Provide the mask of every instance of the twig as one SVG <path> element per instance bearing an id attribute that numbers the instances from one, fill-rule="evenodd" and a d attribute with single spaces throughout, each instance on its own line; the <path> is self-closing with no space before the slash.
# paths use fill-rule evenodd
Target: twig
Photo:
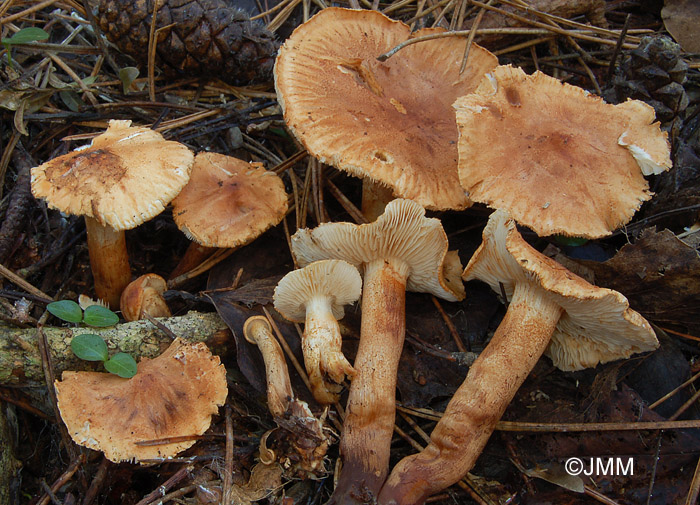
<path id="1" fill-rule="evenodd" d="M 165 496 L 167 492 L 186 478 L 188 478 L 195 466 L 190 464 L 180 469 L 161 485 L 142 499 L 135 505 L 147 505 Z"/>
<path id="2" fill-rule="evenodd" d="M 700 493 L 700 460 L 699 458 L 694 474 L 693 479 L 690 486 L 685 505 L 694 505 L 697 503 L 698 497 Z"/>
<path id="3" fill-rule="evenodd" d="M 450 333 L 457 347 L 460 352 L 465 353 L 469 351 L 464 345 L 458 333 L 456 328 L 436 297 L 434 295 L 430 295 L 435 306 L 440 314 Z"/>
<path id="4" fill-rule="evenodd" d="M 698 378 L 700 378 L 700 371 L 685 382 L 678 386 L 668 393 L 649 405 L 648 409 L 653 409 L 672 397 L 682 389 L 694 382 Z"/>
<path id="5" fill-rule="evenodd" d="M 82 505 L 91 505 L 97 497 L 98 494 L 104 484 L 111 462 L 104 456 L 96 472 L 88 489 L 85 494 Z"/>
<path id="6" fill-rule="evenodd" d="M 462 61 L 459 72 L 460 76 L 463 73 L 466 67 L 471 46 L 476 35 L 476 33 L 486 11 L 484 8 L 480 8 L 475 20 L 471 27 L 470 32 L 467 38 L 465 49 L 463 56 Z M 489 5 L 492 3 L 492 0 L 487 0 Z"/>
<path id="7" fill-rule="evenodd" d="M 81 465 L 86 461 L 86 455 L 82 453 L 73 459 L 67 469 L 50 487 L 51 491 L 55 493 L 62 487 L 68 483 Z M 37 503 L 37 505 L 48 505 L 50 498 L 47 494 L 44 494 Z"/>
<path id="8" fill-rule="evenodd" d="M 46 0 L 22 11 L 12 15 L 0 18 L 0 26 L 14 21 L 28 15 L 41 10 L 57 2 L 59 0 Z"/>
<path id="9" fill-rule="evenodd" d="M 654 462 L 651 474 L 649 481 L 648 492 L 647 496 L 646 505 L 650 505 L 651 501 L 652 493 L 657 471 L 659 458 L 661 447 L 662 442 L 663 430 L 660 430 L 658 434 L 657 446 L 654 458 Z"/>
<path id="10" fill-rule="evenodd" d="M 52 297 L 32 285 L 1 264 L 0 265 L 0 275 L 26 291 L 46 303 L 53 301 Z"/>
<path id="11" fill-rule="evenodd" d="M 330 179 L 326 178 L 324 183 L 330 192 L 357 224 L 366 224 L 368 221 L 361 212 Z"/>
<path id="12" fill-rule="evenodd" d="M 606 85 L 609 86 L 613 78 L 616 66 L 616 61 L 621 51 L 624 40 L 628 31 L 631 14 L 628 14 L 626 18 L 623 26 L 621 30 L 618 38 L 612 56 L 611 56 L 606 77 Z"/>

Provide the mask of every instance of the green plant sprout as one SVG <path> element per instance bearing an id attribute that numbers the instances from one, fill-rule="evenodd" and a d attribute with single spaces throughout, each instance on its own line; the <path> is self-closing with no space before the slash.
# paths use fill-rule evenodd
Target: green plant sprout
<path id="1" fill-rule="evenodd" d="M 35 27 L 29 27 L 20 30 L 10 37 L 1 39 L 0 42 L 4 45 L 8 55 L 8 62 L 10 66 L 14 68 L 11 56 L 11 51 L 12 45 L 28 43 L 47 39 L 49 38 L 49 34 L 41 28 Z"/>
<path id="2" fill-rule="evenodd" d="M 90 333 L 75 335 L 71 341 L 71 349 L 78 358 L 88 361 L 102 361 L 106 371 L 127 379 L 133 377 L 137 371 L 137 364 L 133 357 L 127 353 L 119 352 L 110 358 L 105 341 L 98 335 Z M 68 299 L 47 304 L 47 309 L 51 314 L 65 321 L 72 323 L 81 323 L 93 327 L 103 327 L 112 326 L 119 322 L 119 318 L 113 311 L 98 305 L 89 306 L 84 310 L 75 302 Z"/>

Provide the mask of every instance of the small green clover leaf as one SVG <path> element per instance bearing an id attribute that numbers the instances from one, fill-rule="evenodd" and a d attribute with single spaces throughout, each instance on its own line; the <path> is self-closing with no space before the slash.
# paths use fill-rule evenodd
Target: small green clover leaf
<path id="1" fill-rule="evenodd" d="M 123 378 L 132 378 L 137 372 L 137 366 L 136 362 L 132 356 L 125 353 L 121 352 L 116 354 L 111 358 L 104 362 L 105 369 L 111 373 L 115 374 Z"/>
<path id="2" fill-rule="evenodd" d="M 99 305 L 91 305 L 84 310 L 83 321 L 86 325 L 94 327 L 105 327 L 112 326 L 118 323 L 119 317 L 112 311 Z"/>
<path id="3" fill-rule="evenodd" d="M 65 321 L 73 323 L 80 323 L 83 319 L 83 313 L 81 308 L 76 302 L 69 300 L 60 300 L 62 301 L 52 302 L 47 305 L 47 310 L 53 315 Z"/>
<path id="4" fill-rule="evenodd" d="M 6 48 L 8 55 L 8 61 L 11 67 L 13 65 L 11 55 L 11 49 L 12 45 L 29 43 L 41 40 L 45 40 L 49 38 L 49 34 L 41 28 L 35 27 L 29 27 L 20 30 L 8 38 L 2 38 L 0 41 Z"/>
<path id="5" fill-rule="evenodd" d="M 100 336 L 93 334 L 86 333 L 77 335 L 71 340 L 71 348 L 74 354 L 79 358 L 88 361 L 107 361 L 109 358 L 107 346 L 105 342 Z"/>

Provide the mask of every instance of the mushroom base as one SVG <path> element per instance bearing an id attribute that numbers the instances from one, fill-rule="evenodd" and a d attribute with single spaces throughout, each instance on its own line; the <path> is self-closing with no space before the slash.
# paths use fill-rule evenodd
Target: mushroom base
<path id="1" fill-rule="evenodd" d="M 398 366 L 405 334 L 405 292 L 407 269 L 402 262 L 379 260 L 366 264 L 362 306 L 361 338 L 354 365 L 356 373 L 351 385 L 340 446 L 343 465 L 336 488 L 329 502 L 336 504 L 369 503 L 376 497 L 388 473 L 390 447 L 395 417 L 395 394 Z"/>
<path id="2" fill-rule="evenodd" d="M 89 255 L 94 280 L 96 296 L 108 303 L 113 310 L 119 308 L 121 294 L 131 281 L 131 274 L 124 231 L 116 231 L 110 227 L 101 225 L 96 219 L 85 217 Z"/>
<path id="3" fill-rule="evenodd" d="M 449 403 L 443 416 L 432 433 L 430 444 L 421 452 L 403 459 L 397 464 L 380 493 L 378 502 L 383 505 L 414 505 L 423 503 L 427 497 L 444 489 L 460 480 L 473 466 L 506 408 L 546 348 L 561 314 L 561 307 L 540 295 L 541 289 L 524 282 L 516 285 L 510 305 L 502 322 L 488 345 L 471 367 L 465 380 Z"/>

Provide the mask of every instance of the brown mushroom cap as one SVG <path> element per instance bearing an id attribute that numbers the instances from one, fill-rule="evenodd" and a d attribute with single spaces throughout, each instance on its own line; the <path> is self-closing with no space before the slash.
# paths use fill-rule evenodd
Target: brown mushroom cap
<path id="1" fill-rule="evenodd" d="M 196 156 L 189 183 L 173 201 L 173 216 L 176 223 L 188 238 L 208 247 L 235 247 L 249 242 L 282 220 L 288 208 L 287 197 L 282 180 L 273 172 L 265 170 L 261 163 L 251 163 L 232 157 L 214 153 L 202 152 Z"/>
<path id="2" fill-rule="evenodd" d="M 169 458 L 193 445 L 194 440 L 151 446 L 135 445 L 139 441 L 202 434 L 209 428 L 212 416 L 225 401 L 227 394 L 226 372 L 217 356 L 212 356 L 204 343 L 188 344 L 177 338 L 164 353 L 153 359 L 143 358 L 139 364 L 137 373 L 132 379 L 124 379 L 109 373 L 64 371 L 61 381 L 54 382 L 61 416 L 72 438 L 77 444 L 103 451 L 109 461 L 136 461 L 155 458 Z"/>
<path id="3" fill-rule="evenodd" d="M 594 238 L 604 236 L 630 220 L 642 203 L 652 197 L 642 173 L 659 173 L 672 167 L 666 135 L 654 121 L 654 108 L 636 100 L 613 106 L 577 87 L 571 86 L 539 72 L 528 76 L 519 68 L 500 66 L 485 78 L 476 93 L 459 98 L 455 103 L 459 132 L 459 178 L 470 199 L 509 211 L 516 221 L 531 228 L 540 236 L 559 234 Z"/>
<path id="4" fill-rule="evenodd" d="M 31 169 L 32 191 L 36 197 L 45 199 L 51 207 L 70 214 L 91 217 L 115 230 L 125 230 L 133 228 L 159 214 L 187 183 L 194 156 L 187 147 L 177 142 L 164 140 L 158 132 L 144 127 L 131 127 L 129 120 L 110 120 L 108 129 L 93 139 L 92 143 Z"/>
<path id="5" fill-rule="evenodd" d="M 357 176 L 371 179 L 392 187 L 397 196 L 414 200 L 431 209 L 463 209 L 469 205 L 457 178 L 457 131 L 451 106 L 455 99 L 474 90 L 483 75 L 497 65 L 497 57 L 473 43 L 465 73 L 459 74 L 465 41 L 458 38 L 435 39 L 406 47 L 383 63 L 376 60 L 378 56 L 413 36 L 441 31 L 437 29 L 426 29 L 412 35 L 409 26 L 375 11 L 326 8 L 296 29 L 280 49 L 275 68 L 275 85 L 288 127 L 312 155 L 324 162 Z"/>
<path id="6" fill-rule="evenodd" d="M 167 289 L 167 282 L 160 276 L 154 273 L 150 273 L 141 276 L 127 285 L 120 298 L 120 307 L 122 314 L 127 321 L 135 321 L 143 318 L 145 312 L 154 317 L 170 317 L 171 313 L 162 295 Z"/>
<path id="7" fill-rule="evenodd" d="M 545 354 L 553 360 L 554 365 L 565 371 L 578 370 L 611 361 L 626 358 L 635 353 L 650 351 L 658 347 L 658 341 L 648 322 L 636 312 L 630 309 L 627 299 L 621 294 L 609 289 L 593 286 L 552 259 L 541 254 L 524 241 L 517 230 L 515 222 L 504 210 L 497 210 L 491 217 L 483 235 L 484 240 L 465 269 L 463 276 L 465 281 L 476 279 L 486 282 L 495 292 L 500 293 L 502 287 L 510 301 L 516 283 L 525 282 L 541 287 L 539 292 L 558 305 L 563 311 Z"/>
<path id="8" fill-rule="evenodd" d="M 323 259 L 342 259 L 358 267 L 377 259 L 395 259 L 405 263 L 408 269 L 406 290 L 416 292 L 427 292 L 451 302 L 464 299 L 464 287 L 458 279 L 445 280 L 445 274 L 456 273 L 454 266 L 455 255 L 447 256 L 448 240 L 439 220 L 425 217 L 425 210 L 418 204 L 410 200 L 397 199 L 388 204 L 384 213 L 375 222 L 359 225 L 348 223 L 324 223 L 312 230 L 300 229 L 292 236 L 292 250 L 301 266 Z M 450 268 L 445 268 L 446 257 Z"/>
<path id="9" fill-rule="evenodd" d="M 306 317 L 306 303 L 316 297 L 325 297 L 329 299 L 332 313 L 335 319 L 341 319 L 344 315 L 344 306 L 358 300 L 361 294 L 362 280 L 357 268 L 343 260 L 321 260 L 312 263 L 303 268 L 290 272 L 282 278 L 275 289 L 274 296 L 274 307 L 287 319 L 294 322 L 304 322 Z"/>

